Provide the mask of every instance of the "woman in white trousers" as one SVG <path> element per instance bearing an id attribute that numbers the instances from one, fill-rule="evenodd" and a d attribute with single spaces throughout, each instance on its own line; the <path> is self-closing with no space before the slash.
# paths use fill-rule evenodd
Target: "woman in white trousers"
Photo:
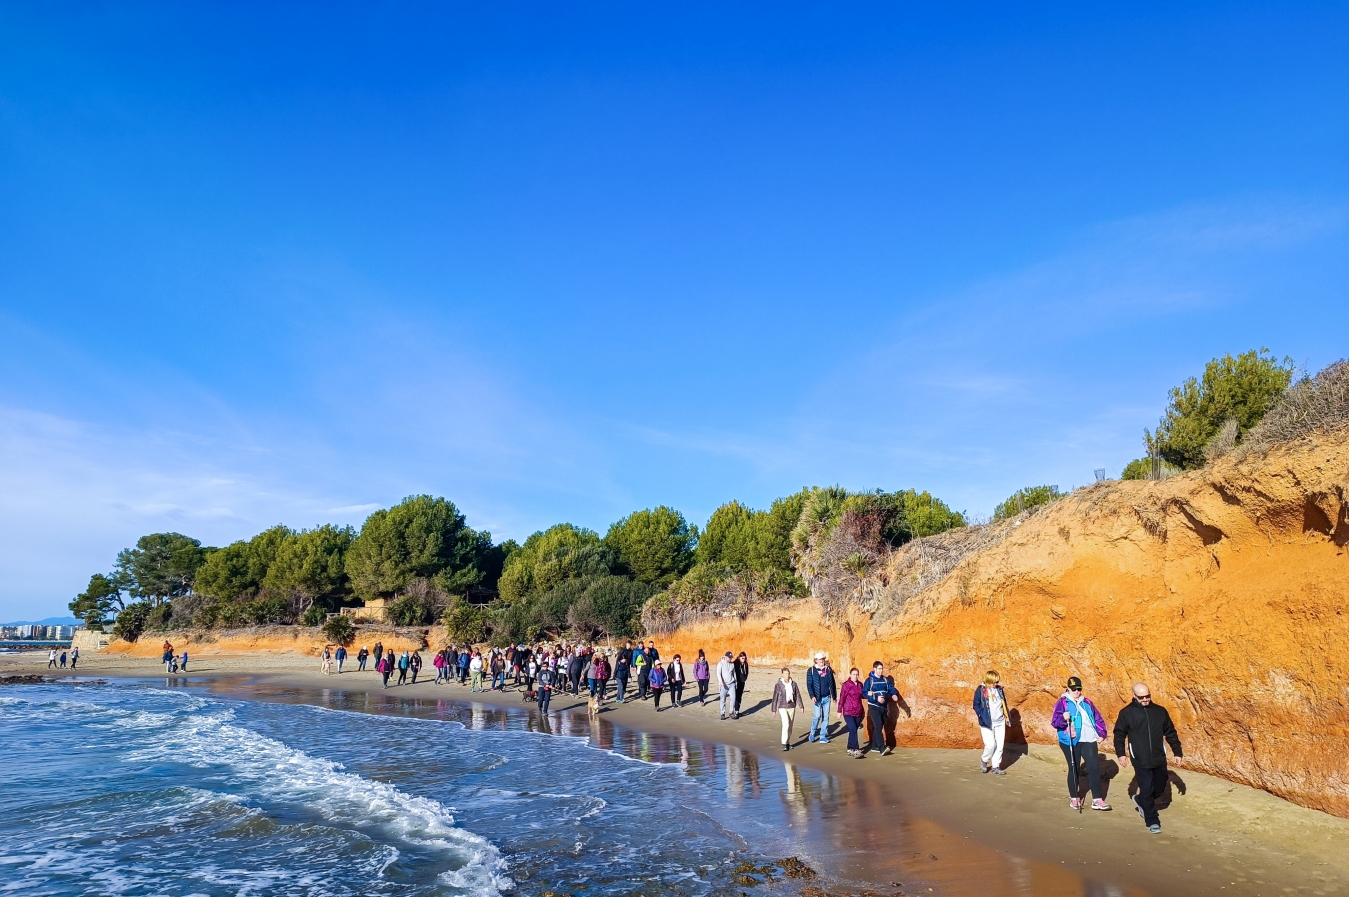
<path id="1" fill-rule="evenodd" d="M 981 773 L 1006 774 L 1001 767 L 1009 712 L 999 674 L 991 670 L 985 674 L 983 683 L 974 690 L 973 703 L 981 734 L 984 747 L 981 755 L 980 768 Z"/>
<path id="2" fill-rule="evenodd" d="M 781 721 L 781 739 L 783 752 L 789 750 L 795 710 L 804 710 L 804 704 L 801 694 L 801 690 L 792 679 L 789 667 L 781 669 L 781 678 L 775 684 L 771 707 L 779 716 Z"/>

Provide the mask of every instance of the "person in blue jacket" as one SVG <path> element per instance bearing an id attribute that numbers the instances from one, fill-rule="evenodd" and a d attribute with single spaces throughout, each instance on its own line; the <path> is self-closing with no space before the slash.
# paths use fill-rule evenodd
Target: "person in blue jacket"
<path id="1" fill-rule="evenodd" d="M 824 652 L 817 652 L 814 657 L 814 665 L 808 669 L 806 677 L 806 690 L 812 704 L 812 719 L 807 741 L 829 744 L 830 704 L 838 698 L 838 688 L 835 676 Z"/>
<path id="2" fill-rule="evenodd" d="M 880 752 L 881 757 L 892 753 L 892 749 L 885 743 L 884 724 L 890 703 L 898 703 L 900 694 L 884 673 L 884 664 L 880 661 L 876 661 L 870 674 L 864 682 L 863 692 L 868 704 L 868 714 L 872 726 L 871 749 Z"/>
<path id="3" fill-rule="evenodd" d="M 974 690 L 973 706 L 979 725 L 984 746 L 980 762 L 980 772 L 1006 775 L 1001 766 L 1009 713 L 1004 691 L 1000 683 L 1000 676 L 995 670 L 986 671 L 983 683 Z"/>

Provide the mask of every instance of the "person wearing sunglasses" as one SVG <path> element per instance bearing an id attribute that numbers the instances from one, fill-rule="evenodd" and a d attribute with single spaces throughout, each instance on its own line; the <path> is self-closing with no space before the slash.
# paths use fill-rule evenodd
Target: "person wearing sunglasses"
<path id="1" fill-rule="evenodd" d="M 1076 810 L 1082 807 L 1083 797 L 1080 790 L 1079 763 L 1085 765 L 1092 798 L 1091 809 L 1105 811 L 1112 809 L 1104 799 L 1099 768 L 1098 743 L 1106 737 L 1107 731 L 1105 721 L 1094 703 L 1083 695 L 1082 680 L 1074 675 L 1067 680 L 1065 692 L 1056 703 L 1050 723 L 1058 732 L 1058 741 L 1068 765 L 1068 785 L 1071 808 Z"/>
<path id="2" fill-rule="evenodd" d="M 1164 793 L 1168 780 L 1168 768 L 1164 745 L 1169 745 L 1177 765 L 1183 765 L 1183 753 L 1180 739 L 1167 710 L 1153 702 L 1149 686 L 1140 683 L 1133 686 L 1133 701 L 1120 712 L 1114 727 L 1115 752 L 1121 769 L 1133 764 L 1138 790 L 1132 801 L 1151 833 L 1160 833 L 1161 825 L 1155 802 Z"/>

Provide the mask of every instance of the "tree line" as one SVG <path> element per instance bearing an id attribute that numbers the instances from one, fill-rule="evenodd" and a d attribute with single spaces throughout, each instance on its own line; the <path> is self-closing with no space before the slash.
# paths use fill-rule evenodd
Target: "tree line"
<path id="1" fill-rule="evenodd" d="M 113 571 L 92 575 L 87 588 L 70 603 L 71 610 L 95 628 L 110 621 L 117 636 L 134 640 L 145 631 L 275 624 L 321 625 L 332 612 L 376 598 L 385 598 L 391 623 L 407 626 L 445 625 L 456 640 L 515 642 L 566 631 L 587 637 L 642 635 L 643 610 L 672 592 L 686 601 L 728 591 L 780 599 L 807 593 L 794 565 L 793 533 L 820 494 L 853 496 L 838 488 L 803 490 L 757 511 L 735 500 L 719 507 L 701 530 L 667 505 L 637 511 L 613 523 L 604 535 L 566 522 L 533 534 L 520 545 L 511 539 L 496 544 L 489 532 L 474 530 L 449 499 L 419 495 L 370 515 L 359 530 L 331 525 L 297 531 L 281 525 L 218 549 L 176 532 L 149 534 L 118 554 Z M 859 493 L 850 500 L 889 506 L 911 516 L 887 530 L 886 537 L 901 542 L 932 529 L 964 526 L 964 517 L 928 494 L 911 491 Z"/>

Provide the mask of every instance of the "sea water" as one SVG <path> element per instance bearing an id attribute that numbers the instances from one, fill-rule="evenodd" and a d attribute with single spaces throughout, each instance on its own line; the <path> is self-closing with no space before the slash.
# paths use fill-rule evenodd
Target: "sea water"
<path id="1" fill-rule="evenodd" d="M 495 709 L 452 702 L 326 691 L 300 693 L 264 688 L 184 688 L 161 680 L 99 684 L 54 683 L 9 686 L 0 691 L 0 740 L 5 758 L 0 789 L 0 892 L 33 895 L 268 895 L 595 894 L 706 895 L 739 892 L 736 867 L 796 855 L 816 866 L 828 840 L 812 837 L 831 779 L 728 747 L 588 723 L 584 716 Z M 804 882 L 779 879 L 753 888 L 755 895 L 798 894 Z"/>

